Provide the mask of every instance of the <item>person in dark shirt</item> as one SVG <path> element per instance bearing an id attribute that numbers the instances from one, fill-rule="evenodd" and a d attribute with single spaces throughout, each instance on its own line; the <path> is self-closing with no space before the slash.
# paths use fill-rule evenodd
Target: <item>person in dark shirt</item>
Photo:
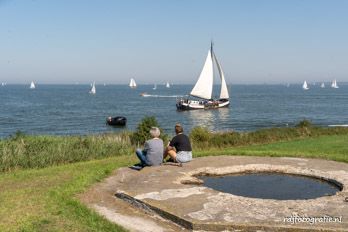
<path id="1" fill-rule="evenodd" d="M 166 149 L 164 155 L 164 159 L 166 159 L 168 155 L 169 156 L 170 156 L 172 160 L 179 163 L 183 163 L 188 162 L 192 160 L 192 149 L 190 141 L 188 136 L 184 134 L 183 133 L 183 128 L 180 124 L 176 124 L 175 127 L 176 136 L 173 137 Z"/>

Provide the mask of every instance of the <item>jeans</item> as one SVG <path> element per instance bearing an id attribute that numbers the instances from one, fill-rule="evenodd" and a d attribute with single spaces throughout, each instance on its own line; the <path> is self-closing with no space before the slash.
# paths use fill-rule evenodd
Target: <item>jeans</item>
<path id="1" fill-rule="evenodd" d="M 145 166 L 147 165 L 146 155 L 146 151 L 140 150 L 142 149 L 137 149 L 136 152 L 136 154 L 139 159 L 140 160 L 142 165 Z"/>

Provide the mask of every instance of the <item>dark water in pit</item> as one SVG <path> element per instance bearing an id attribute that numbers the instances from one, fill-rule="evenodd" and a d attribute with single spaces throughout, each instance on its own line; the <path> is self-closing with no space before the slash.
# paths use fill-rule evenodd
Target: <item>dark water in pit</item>
<path id="1" fill-rule="evenodd" d="M 295 175 L 272 173 L 254 173 L 250 174 L 221 176 L 204 176 L 198 177 L 204 181 L 203 185 L 218 191 L 234 194 L 235 195 L 253 198 L 285 200 L 308 199 L 318 198 L 322 196 L 333 195 L 340 190 L 339 187 L 328 182 L 313 178 Z"/>

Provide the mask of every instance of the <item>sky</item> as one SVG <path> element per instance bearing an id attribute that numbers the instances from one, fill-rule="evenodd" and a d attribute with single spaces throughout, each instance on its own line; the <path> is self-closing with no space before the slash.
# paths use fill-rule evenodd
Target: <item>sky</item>
<path id="1" fill-rule="evenodd" d="M 88 83 L 95 81 L 100 83 L 125 84 L 133 77 L 139 83 L 147 84 L 170 82 L 178 84 L 193 84 L 199 76 L 212 40 L 214 41 L 214 50 L 224 71 L 227 82 L 231 84 L 286 83 L 315 82 L 330 81 L 335 78 L 340 82 L 348 82 L 348 1 L 342 0 L 208 0 L 82 0 L 0 0 L 0 82 L 29 84 L 31 80 L 44 84 L 59 84 Z"/>

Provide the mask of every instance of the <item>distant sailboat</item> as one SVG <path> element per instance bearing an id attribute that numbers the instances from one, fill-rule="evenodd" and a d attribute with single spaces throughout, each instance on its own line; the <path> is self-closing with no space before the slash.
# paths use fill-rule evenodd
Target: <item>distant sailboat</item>
<path id="1" fill-rule="evenodd" d="M 154 90 L 156 90 L 157 89 L 157 85 L 155 83 L 153 89 Z"/>
<path id="2" fill-rule="evenodd" d="M 2 81 L 1 86 L 5 86 L 7 84 L 3 82 Z"/>
<path id="3" fill-rule="evenodd" d="M 32 81 L 30 85 L 30 89 L 35 89 L 36 87 L 33 81 Z"/>
<path id="4" fill-rule="evenodd" d="M 138 87 L 137 86 L 135 81 L 132 77 L 129 84 L 129 87 L 134 88 Z"/>
<path id="5" fill-rule="evenodd" d="M 306 81 L 305 80 L 302 87 L 304 90 L 308 90 L 309 89 L 308 85 Z"/>
<path id="6" fill-rule="evenodd" d="M 95 82 L 93 82 L 92 87 L 89 93 L 94 95 L 95 93 L 96 95 L 96 91 Z"/>
<path id="7" fill-rule="evenodd" d="M 337 83 L 336 79 L 332 81 L 331 87 L 334 88 L 339 88 L 337 84 Z"/>
<path id="8" fill-rule="evenodd" d="M 166 88 L 170 88 L 170 83 L 168 81 L 166 84 Z"/>
<path id="9" fill-rule="evenodd" d="M 325 86 L 324 82 L 320 84 L 322 85 L 319 87 L 324 88 L 325 88 Z"/>
<path id="10" fill-rule="evenodd" d="M 176 105 L 178 110 L 183 110 L 206 109 L 211 109 L 224 107 L 228 107 L 230 103 L 229 100 L 229 95 L 228 91 L 227 86 L 222 68 L 215 55 L 213 51 L 213 45 L 212 42 L 204 65 L 200 75 L 197 81 L 190 94 L 190 95 L 201 99 L 201 100 L 180 99 Z M 217 67 L 221 82 L 221 86 L 220 95 L 219 99 L 212 99 L 213 81 L 214 76 L 213 67 L 213 62 L 215 61 Z"/>

